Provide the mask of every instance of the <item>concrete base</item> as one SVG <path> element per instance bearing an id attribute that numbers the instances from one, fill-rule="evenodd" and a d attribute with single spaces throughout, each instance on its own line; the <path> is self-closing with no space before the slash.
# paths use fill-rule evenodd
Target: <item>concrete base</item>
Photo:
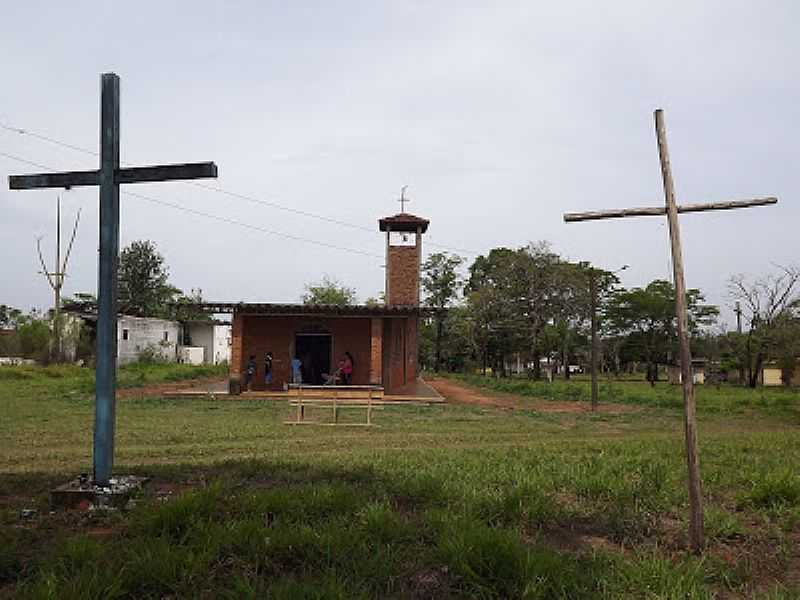
<path id="1" fill-rule="evenodd" d="M 137 476 L 117 476 L 110 479 L 108 486 L 99 486 L 86 476 L 82 475 L 74 480 L 62 485 L 51 491 L 50 499 L 51 507 L 67 509 L 86 508 L 124 508 L 134 493 L 142 488 L 149 478 Z"/>

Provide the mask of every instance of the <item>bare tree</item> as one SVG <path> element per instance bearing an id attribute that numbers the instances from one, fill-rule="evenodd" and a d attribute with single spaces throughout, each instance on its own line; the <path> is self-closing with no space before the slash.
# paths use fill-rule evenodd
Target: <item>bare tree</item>
<path id="1" fill-rule="evenodd" d="M 744 359 L 746 363 L 748 384 L 751 388 L 756 386 L 765 361 L 771 358 L 780 350 L 776 346 L 784 336 L 780 336 L 781 330 L 794 317 L 793 311 L 800 303 L 798 292 L 800 288 L 800 268 L 793 266 L 778 266 L 778 273 L 770 275 L 751 281 L 742 275 L 733 276 L 729 281 L 729 293 L 732 298 L 742 303 L 749 325 L 748 331 L 744 335 Z"/>

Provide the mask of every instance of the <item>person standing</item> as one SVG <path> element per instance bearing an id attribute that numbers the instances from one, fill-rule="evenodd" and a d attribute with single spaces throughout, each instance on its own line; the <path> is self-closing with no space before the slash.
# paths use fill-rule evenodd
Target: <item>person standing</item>
<path id="1" fill-rule="evenodd" d="M 251 391 L 252 382 L 255 377 L 257 370 L 256 356 L 251 354 L 246 366 L 245 375 L 245 385 L 247 392 Z"/>
<path id="2" fill-rule="evenodd" d="M 271 385 L 273 379 L 273 375 L 272 371 L 273 367 L 273 357 L 271 352 L 267 352 L 265 358 L 265 383 L 267 386 Z"/>
<path id="3" fill-rule="evenodd" d="M 302 384 L 302 361 L 296 356 L 291 360 L 292 383 L 297 384 Z"/>

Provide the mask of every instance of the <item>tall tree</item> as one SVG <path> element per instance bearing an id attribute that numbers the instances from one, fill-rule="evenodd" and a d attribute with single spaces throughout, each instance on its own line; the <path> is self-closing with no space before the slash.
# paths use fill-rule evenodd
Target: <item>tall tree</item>
<path id="1" fill-rule="evenodd" d="M 150 241 L 135 241 L 121 251 L 119 260 L 118 275 L 118 292 L 120 312 L 142 316 L 169 317 L 170 304 L 181 291 L 168 283 L 168 271 L 163 256 L 158 252 L 154 243 Z"/>
<path id="2" fill-rule="evenodd" d="M 436 329 L 435 346 L 435 371 L 439 371 L 441 367 L 442 351 L 442 341 L 445 331 L 445 324 L 448 310 L 457 300 L 464 282 L 458 271 L 463 262 L 463 258 L 457 255 L 443 252 L 431 254 L 422 265 L 422 286 L 425 293 L 425 302 L 427 306 L 433 309 Z"/>
<path id="3" fill-rule="evenodd" d="M 303 303 L 309 305 L 334 305 L 343 306 L 355 304 L 356 298 L 356 293 L 354 289 L 346 286 L 336 280 L 325 276 L 321 282 L 309 284 L 305 285 L 305 292 L 302 298 Z"/>
<path id="4" fill-rule="evenodd" d="M 613 334 L 627 336 L 622 352 L 630 358 L 646 361 L 648 379 L 653 385 L 657 379 L 657 364 L 665 364 L 673 357 L 677 340 L 675 317 L 675 290 L 671 283 L 661 280 L 655 280 L 643 288 L 635 288 L 628 290 L 619 290 L 613 293 L 604 311 L 608 329 Z M 716 306 L 704 304 L 704 297 L 698 289 L 689 289 L 686 294 L 689 319 L 689 332 L 695 335 L 701 327 L 712 324 L 719 312 Z"/>
<path id="5" fill-rule="evenodd" d="M 800 270 L 796 267 L 779 267 L 778 274 L 770 274 L 755 280 L 749 280 L 741 275 L 732 277 L 729 282 L 729 294 L 743 304 L 749 326 L 748 331 L 741 336 L 740 358 L 747 370 L 748 385 L 756 388 L 765 360 L 778 359 L 786 363 L 795 350 L 793 344 L 794 337 L 790 334 L 797 317 L 797 312 L 800 307 Z"/>

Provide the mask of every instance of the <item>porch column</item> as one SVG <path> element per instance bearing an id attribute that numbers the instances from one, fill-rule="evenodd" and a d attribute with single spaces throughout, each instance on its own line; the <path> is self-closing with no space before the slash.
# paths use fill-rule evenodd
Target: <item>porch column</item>
<path id="1" fill-rule="evenodd" d="M 241 375 L 243 368 L 242 361 L 243 339 L 243 317 L 236 309 L 233 315 L 231 333 L 231 358 L 229 366 L 229 389 L 230 393 L 239 393 L 241 390 Z"/>
<path id="2" fill-rule="evenodd" d="M 370 338 L 371 342 L 370 355 L 370 360 L 369 383 L 375 385 L 382 385 L 382 341 L 383 325 L 382 318 L 371 318 L 371 333 Z"/>

